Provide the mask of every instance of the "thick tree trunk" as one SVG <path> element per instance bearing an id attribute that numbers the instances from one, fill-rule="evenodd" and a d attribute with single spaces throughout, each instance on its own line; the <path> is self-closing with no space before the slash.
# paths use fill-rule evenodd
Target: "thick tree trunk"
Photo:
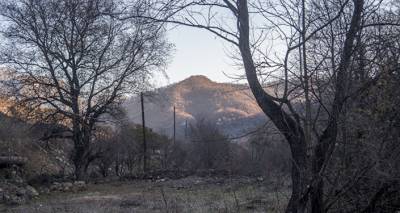
<path id="1" fill-rule="evenodd" d="M 300 168 L 296 168 L 296 164 L 294 161 L 292 164 L 292 170 L 291 174 L 292 180 L 292 194 L 290 198 L 289 202 L 286 208 L 286 212 L 289 213 L 300 213 L 305 212 L 308 200 L 307 198 L 309 197 L 303 197 L 308 181 L 308 179 L 306 175 L 307 174 L 306 169 L 305 167 Z"/>
<path id="2" fill-rule="evenodd" d="M 300 124 L 289 115 L 275 102 L 273 97 L 266 93 L 258 81 L 256 69 L 252 58 L 252 54 L 249 41 L 249 22 L 247 0 L 238 0 L 238 8 L 237 12 L 239 35 L 239 48 L 243 61 L 247 79 L 252 92 L 255 97 L 258 104 L 266 115 L 270 118 L 287 140 L 290 146 L 293 160 L 292 165 L 292 194 L 286 212 L 305 212 L 308 201 L 309 191 L 311 191 L 311 208 L 313 212 L 325 212 L 323 201 L 323 180 L 321 175 L 321 171 L 327 160 L 328 156 L 333 150 L 333 146 L 336 141 L 337 129 L 337 120 L 343 104 L 345 95 L 345 87 L 347 76 L 346 70 L 349 66 L 352 53 L 354 39 L 359 27 L 363 6 L 363 0 L 354 0 L 354 9 L 352 19 L 349 30 L 346 35 L 342 56 L 337 75 L 335 96 L 329 123 L 318 143 L 314 153 L 312 164 L 307 159 L 307 146 L 304 132 Z"/>
<path id="3" fill-rule="evenodd" d="M 80 128 L 75 128 L 74 131 L 74 152 L 73 160 L 75 168 L 75 178 L 78 180 L 86 180 L 87 178 L 87 169 L 89 165 L 90 161 L 90 131 L 84 130 L 78 129 Z"/>
<path id="4" fill-rule="evenodd" d="M 75 176 L 76 180 L 87 180 L 87 171 L 84 165 L 83 166 L 84 162 L 80 161 L 76 161 L 75 164 Z"/>
<path id="5" fill-rule="evenodd" d="M 76 149 L 74 158 L 75 174 L 75 178 L 78 180 L 86 180 L 87 178 L 87 170 L 89 163 L 89 157 L 86 150 L 84 148 L 80 147 L 76 147 L 75 149 Z"/>
<path id="6" fill-rule="evenodd" d="M 275 102 L 273 97 L 266 93 L 258 81 L 256 69 L 253 62 L 249 40 L 249 21 L 247 4 L 247 0 L 238 0 L 238 23 L 240 39 L 239 40 L 239 48 L 243 61 L 247 79 L 252 92 L 255 97 L 258 104 L 266 115 L 271 119 L 276 126 L 285 137 L 290 145 L 292 156 L 292 194 L 287 208 L 287 212 L 304 212 L 308 198 L 303 196 L 309 182 L 308 177 L 308 164 L 307 160 L 305 139 L 303 130 L 298 122 L 297 122 L 283 110 L 281 106 Z"/>

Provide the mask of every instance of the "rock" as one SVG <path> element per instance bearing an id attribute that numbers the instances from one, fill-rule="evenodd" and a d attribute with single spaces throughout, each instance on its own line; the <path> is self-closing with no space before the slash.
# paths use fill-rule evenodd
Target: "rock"
<path id="1" fill-rule="evenodd" d="M 0 189 L 0 203 L 3 203 L 5 194 L 5 192 L 1 187 Z"/>
<path id="2" fill-rule="evenodd" d="M 25 197 L 18 196 L 12 195 L 8 196 L 7 196 L 5 201 L 6 201 L 7 204 L 12 205 L 21 205 L 25 203 L 26 201 Z"/>
<path id="3" fill-rule="evenodd" d="M 73 186 L 74 185 L 70 182 L 66 182 L 62 184 L 62 191 L 66 192 L 71 190 Z"/>
<path id="4" fill-rule="evenodd" d="M 87 186 L 85 182 L 83 181 L 75 181 L 73 184 L 73 191 L 83 191 L 87 189 Z"/>
<path id="5" fill-rule="evenodd" d="M 74 186 L 81 187 L 85 187 L 86 185 L 87 184 L 83 181 L 75 181 L 74 184 Z"/>
<path id="6" fill-rule="evenodd" d="M 55 185 L 51 185 L 49 189 L 49 191 L 58 191 L 58 187 Z"/>
<path id="7" fill-rule="evenodd" d="M 24 180 L 20 177 L 18 176 L 14 178 L 14 182 L 18 184 L 23 184 L 24 182 Z"/>
<path id="8" fill-rule="evenodd" d="M 24 204 L 31 199 L 39 195 L 38 191 L 33 187 L 29 185 L 25 185 L 21 186 L 20 185 L 16 185 L 13 183 L 2 183 L 0 186 L 1 186 L 0 191 L 0 203 L 3 203 L 9 205 L 20 205 Z"/>
<path id="9" fill-rule="evenodd" d="M 257 181 L 261 182 L 265 180 L 264 179 L 263 177 L 257 177 Z"/>
<path id="10" fill-rule="evenodd" d="M 49 194 L 51 190 L 50 188 L 46 187 L 42 187 L 39 189 L 41 195 L 42 194 Z"/>
<path id="11" fill-rule="evenodd" d="M 72 191 L 74 192 L 83 191 L 87 189 L 87 184 L 83 181 L 76 181 L 74 182 L 66 182 L 62 183 L 54 182 L 53 185 L 50 186 L 49 191 L 60 191 L 65 192 Z"/>
<path id="12" fill-rule="evenodd" d="M 69 188 L 73 186 L 73 183 L 69 182 L 67 182 L 63 183 L 64 188 L 65 187 L 69 187 Z"/>
<path id="13" fill-rule="evenodd" d="M 34 188 L 33 187 L 28 185 L 26 188 L 26 193 L 30 198 L 34 197 L 39 196 L 39 192 Z"/>
<path id="14" fill-rule="evenodd" d="M 19 205 L 23 204 L 29 199 L 26 193 L 28 191 L 23 188 L 18 188 L 14 186 L 10 186 L 7 190 L 8 191 L 4 191 L 4 193 L 2 197 L 2 202 L 3 202 L 9 205 Z"/>
<path id="15" fill-rule="evenodd" d="M 53 185 L 50 186 L 50 191 L 61 191 L 62 189 L 62 187 L 60 183 L 56 182 L 54 182 Z"/>
<path id="16" fill-rule="evenodd" d="M 164 182 L 168 179 L 164 178 L 160 178 L 162 179 L 158 179 L 156 180 L 157 184 L 159 182 Z"/>
<path id="17" fill-rule="evenodd" d="M 10 199 L 10 195 L 6 193 L 3 193 L 2 200 L 0 201 L 5 202 Z"/>
<path id="18" fill-rule="evenodd" d="M 22 188 L 18 188 L 16 191 L 16 195 L 20 197 L 22 197 L 26 195 L 27 191 L 26 189 Z"/>

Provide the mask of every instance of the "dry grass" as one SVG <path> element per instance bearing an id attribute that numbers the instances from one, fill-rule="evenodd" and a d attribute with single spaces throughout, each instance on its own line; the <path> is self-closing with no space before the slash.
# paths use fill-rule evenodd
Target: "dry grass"
<path id="1" fill-rule="evenodd" d="M 282 212 L 287 199 L 288 193 L 287 188 L 277 191 L 273 189 L 272 185 L 264 182 L 258 182 L 238 180 L 212 179 L 190 177 L 184 179 L 161 182 L 148 182 L 144 181 L 124 182 L 120 182 L 105 184 L 90 185 L 87 191 L 73 194 L 69 193 L 61 193 L 42 196 L 28 205 L 10 208 L 3 208 L 1 212 L 24 212 L 31 213 L 42 212 L 46 213 L 83 212 L 87 213 L 142 212 L 160 212 L 164 213 L 187 212 L 196 212 L 200 213 L 213 212 Z"/>

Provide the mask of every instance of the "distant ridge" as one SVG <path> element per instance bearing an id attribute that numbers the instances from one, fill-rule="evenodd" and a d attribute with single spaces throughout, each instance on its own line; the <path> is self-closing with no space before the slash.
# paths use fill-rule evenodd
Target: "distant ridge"
<path id="1" fill-rule="evenodd" d="M 177 127 L 178 137 L 184 137 L 185 122 L 193 123 L 200 117 L 212 120 L 218 124 L 225 133 L 234 136 L 255 128 L 265 122 L 266 118 L 256 103 L 252 94 L 245 85 L 225 83 L 217 83 L 202 75 L 195 75 L 174 84 L 159 89 L 150 97 L 146 97 L 145 105 L 146 123 L 149 127 L 158 132 L 163 134 L 172 135 L 173 127 L 173 107 L 176 106 Z M 129 118 L 136 123 L 141 123 L 140 116 L 140 107 L 138 98 L 131 98 L 125 105 Z"/>
<path id="2" fill-rule="evenodd" d="M 178 81 L 178 85 L 180 83 L 193 83 L 202 84 L 213 83 L 209 78 L 203 75 L 194 75 L 192 76 L 191 76 L 179 82 Z"/>

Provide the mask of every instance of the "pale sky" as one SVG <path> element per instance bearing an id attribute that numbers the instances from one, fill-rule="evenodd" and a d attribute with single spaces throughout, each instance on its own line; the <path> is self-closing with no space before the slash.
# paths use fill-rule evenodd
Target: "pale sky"
<path id="1" fill-rule="evenodd" d="M 205 30 L 179 26 L 181 27 L 174 28 L 168 31 L 168 40 L 175 45 L 175 49 L 172 54 L 171 61 L 166 71 L 169 78 L 169 82 L 166 80 L 160 80 L 163 82 L 158 82 L 164 85 L 180 81 L 192 75 L 204 75 L 216 82 L 232 82 L 233 80 L 227 77 L 223 72 L 230 74 L 241 74 L 233 65 L 232 60 L 226 53 L 229 46 L 220 39 Z"/>

